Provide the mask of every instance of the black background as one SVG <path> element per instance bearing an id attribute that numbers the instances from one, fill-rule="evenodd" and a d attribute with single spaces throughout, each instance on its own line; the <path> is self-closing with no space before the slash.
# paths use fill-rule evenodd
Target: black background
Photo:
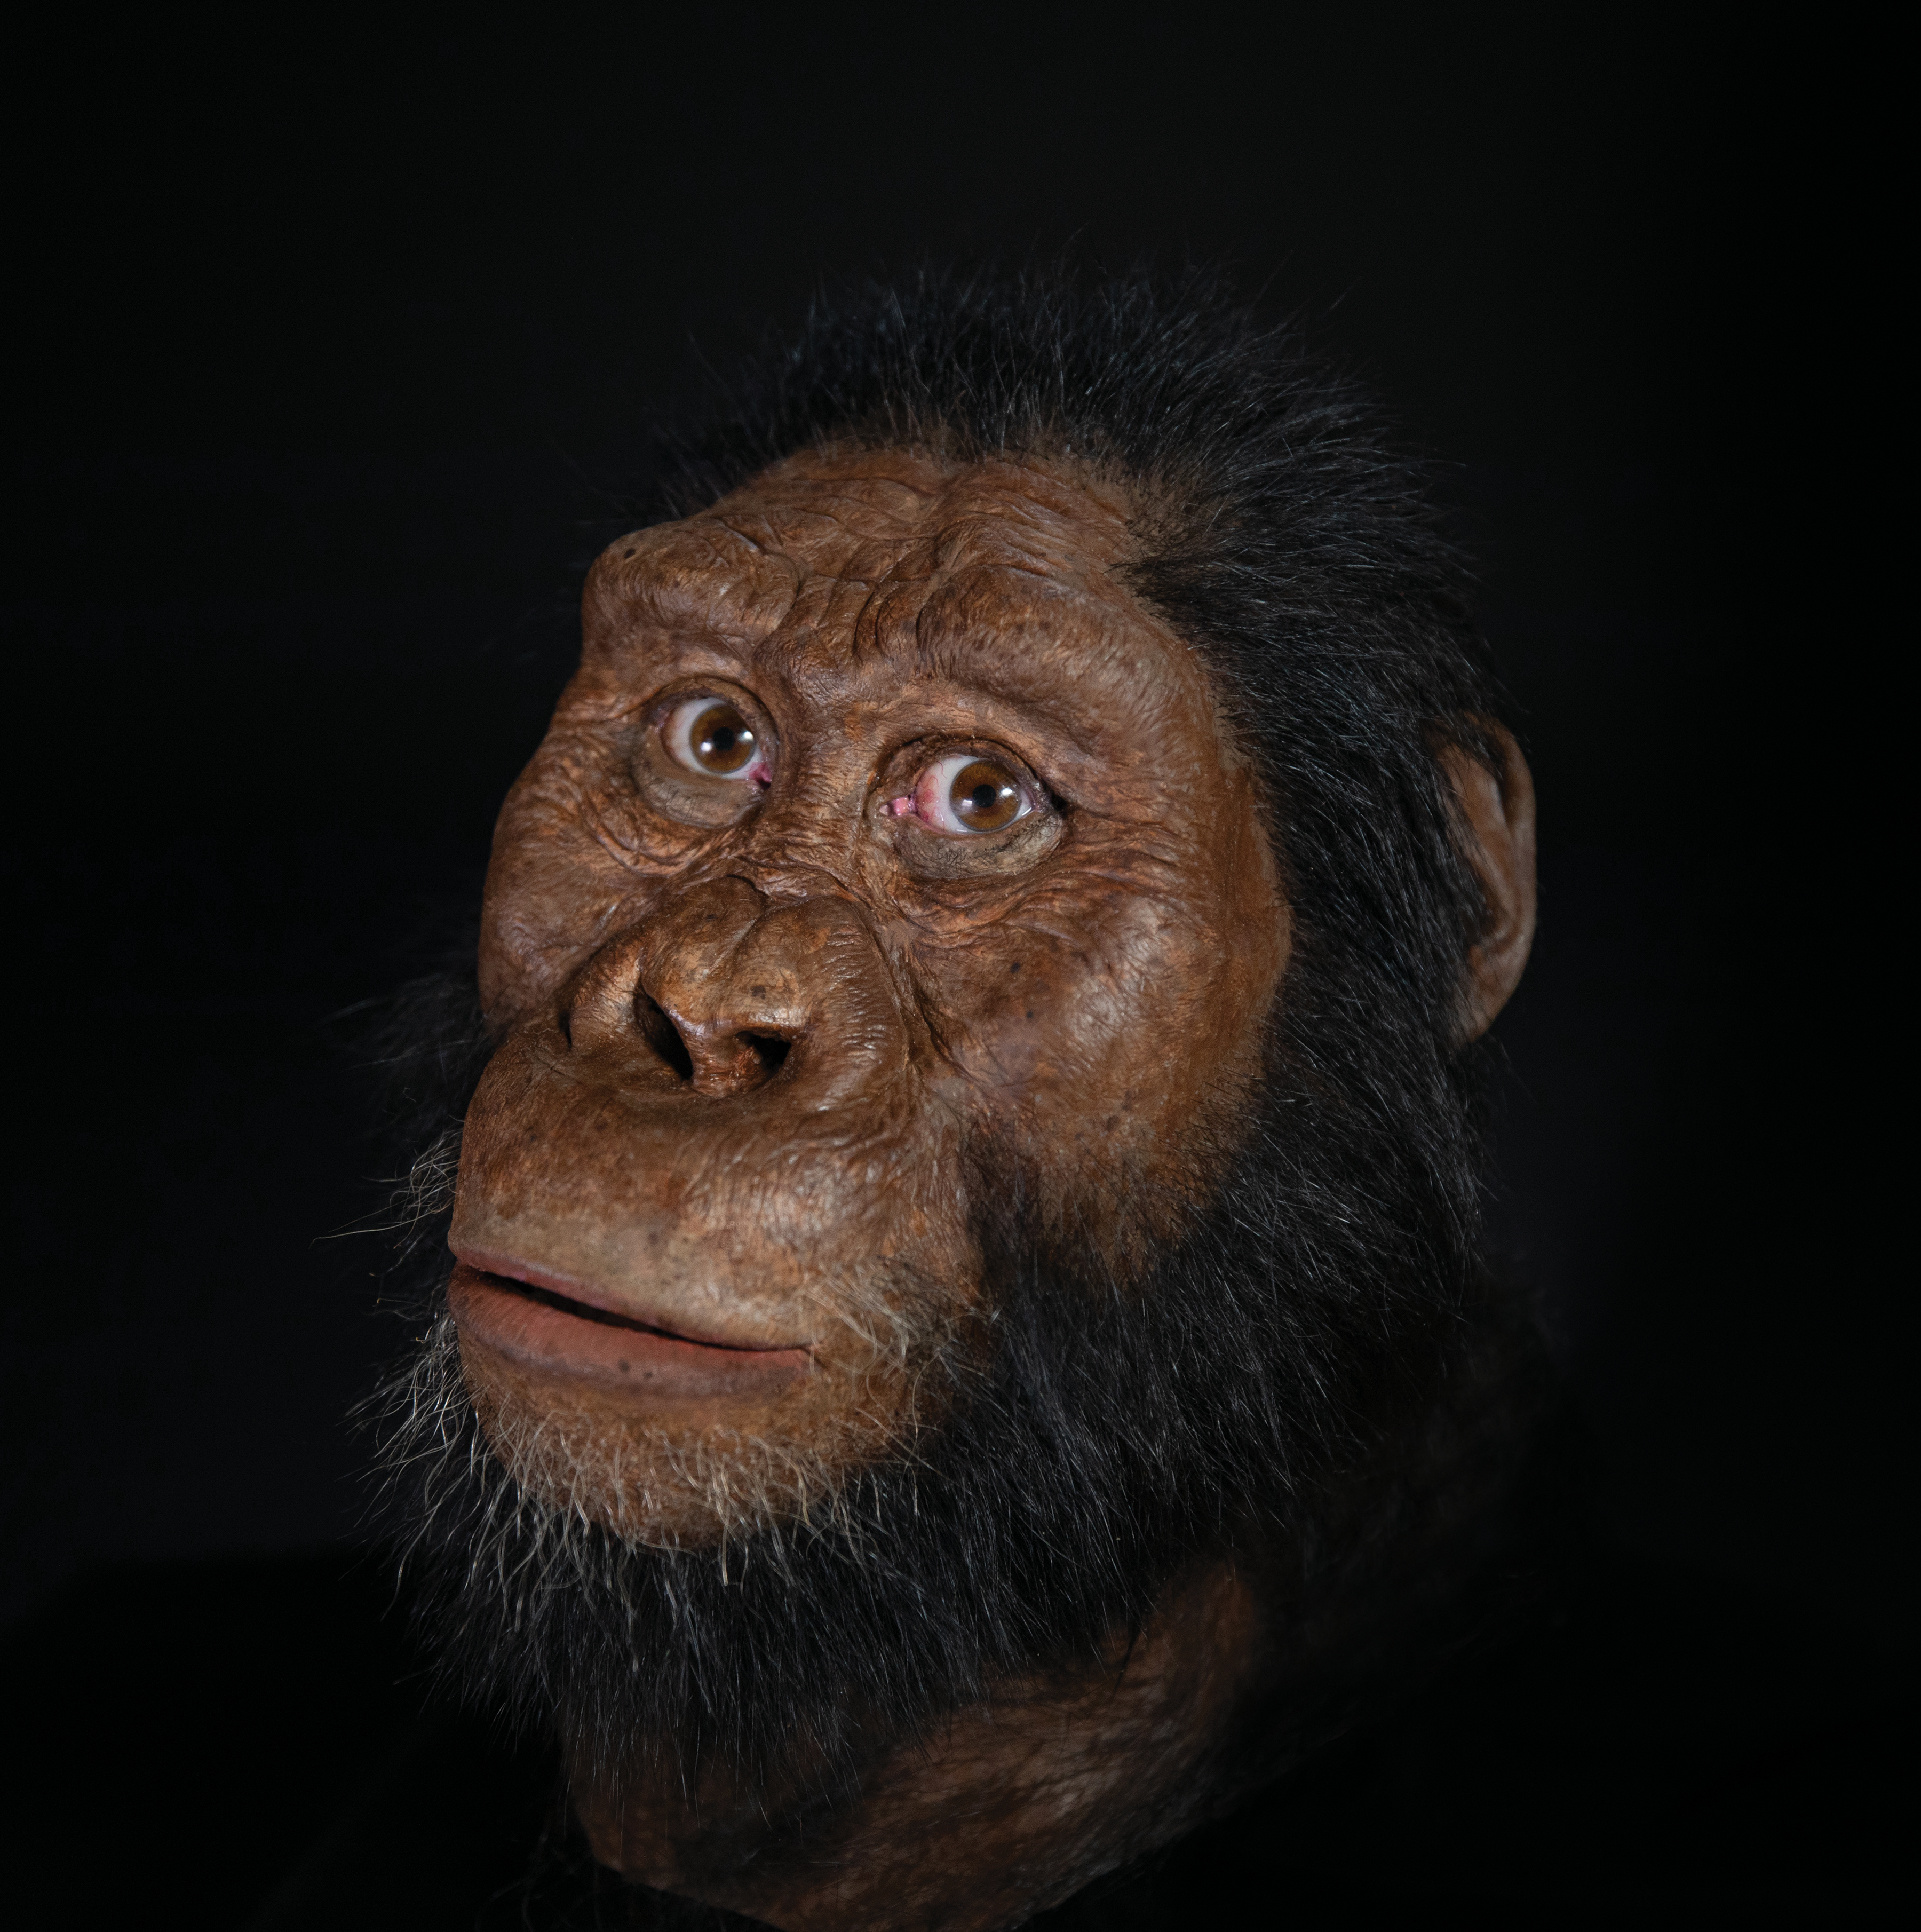
<path id="1" fill-rule="evenodd" d="M 580 575 L 645 472 L 648 425 L 714 362 L 799 314 L 816 276 L 1073 242 L 1106 262 L 1226 255 L 1274 314 L 1300 308 L 1320 345 L 1360 364 L 1451 472 L 1483 570 L 1483 606 L 1542 799 L 1540 941 L 1507 1016 L 1497 1223 L 1542 1304 L 1587 1430 L 1593 1491 L 1611 1532 L 1638 1559 L 1816 1621 L 1830 1646 L 1893 1642 L 1915 1610 L 1896 1547 L 1894 1287 L 1866 1245 L 1863 1180 L 1836 1164 L 1857 1106 L 1830 1076 L 1881 1036 L 1809 929 L 1837 833 L 1820 776 L 1782 519 L 1778 246 L 1808 215 L 1753 68 L 1707 34 L 1608 14 L 1546 34 L 1539 9 L 1450 10 L 1279 12 L 1251 36 L 1214 21 L 737 9 L 703 20 L 643 8 L 542 32 L 339 41 L 316 14 L 258 47 L 111 32 L 30 50 L 13 116 L 15 424 L 5 608 L 15 786 L 7 849 L 16 1124 L 7 1294 L 0 1299 L 7 1615 L 47 1618 L 111 1584 L 133 1606 L 185 1563 L 334 1550 L 353 1542 L 362 1498 L 343 1412 L 404 1337 L 373 1308 L 373 1246 L 333 1236 L 375 1205 L 382 1164 L 349 1012 L 420 968 L 477 892 L 493 816 L 571 664 Z"/>

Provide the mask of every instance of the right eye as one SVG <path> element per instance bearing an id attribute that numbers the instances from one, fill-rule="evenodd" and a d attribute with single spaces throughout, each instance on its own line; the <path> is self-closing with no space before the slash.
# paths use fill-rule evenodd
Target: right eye
<path id="1" fill-rule="evenodd" d="M 667 712 L 659 728 L 669 756 L 684 769 L 706 777 L 754 784 L 763 788 L 772 783 L 771 748 L 763 745 L 754 723 L 735 704 L 726 700 L 705 695 L 682 700 Z"/>

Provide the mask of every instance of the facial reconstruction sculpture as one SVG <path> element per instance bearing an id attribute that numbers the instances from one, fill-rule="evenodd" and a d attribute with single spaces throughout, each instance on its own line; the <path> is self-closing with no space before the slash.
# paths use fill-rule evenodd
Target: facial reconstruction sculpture
<path id="1" fill-rule="evenodd" d="M 937 283 L 816 321 L 755 415 L 721 434 L 682 514 L 614 542 L 587 580 L 581 664 L 499 820 L 478 947 L 479 1078 L 465 1110 L 442 1280 L 419 1357 L 394 1390 L 386 1459 L 444 1662 L 475 1690 L 557 1726 L 595 1852 L 631 1877 L 790 1925 L 1008 1925 L 1209 1814 L 1285 1758 L 1409 1600 L 1460 1568 L 1501 1478 L 1505 1316 L 1475 1260 L 1472 1046 L 1519 976 L 1532 927 L 1532 796 L 1519 752 L 1492 718 L 1449 551 L 1368 406 L 1211 288 Z"/>

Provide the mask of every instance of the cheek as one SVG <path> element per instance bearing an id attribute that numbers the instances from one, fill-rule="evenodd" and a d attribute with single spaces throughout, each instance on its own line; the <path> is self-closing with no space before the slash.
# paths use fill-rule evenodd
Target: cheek
<path id="1" fill-rule="evenodd" d="M 1188 900 L 1121 893 L 1092 904 L 1086 895 L 1029 903 L 1019 922 L 997 928 L 990 943 L 946 955 L 937 967 L 943 983 L 936 998 L 954 1017 L 949 1055 L 984 1106 L 1026 1114 L 1032 1129 L 1050 1138 L 1104 1138 L 1116 1156 L 1146 1150 L 1180 1130 L 1224 1080 L 1238 1085 L 1240 1070 L 1257 1059 L 1258 1023 L 1272 991 L 1270 974 L 1248 971 L 1249 949 L 1231 944 L 1218 922 Z"/>

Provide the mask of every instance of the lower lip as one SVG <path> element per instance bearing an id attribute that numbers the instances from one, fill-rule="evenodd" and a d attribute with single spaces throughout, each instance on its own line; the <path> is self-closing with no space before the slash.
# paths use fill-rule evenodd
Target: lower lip
<path id="1" fill-rule="evenodd" d="M 812 1365 L 808 1352 L 798 1348 L 757 1350 L 711 1346 L 577 1316 L 515 1292 L 511 1284 L 463 1263 L 455 1268 L 449 1285 L 449 1304 L 460 1335 L 525 1369 L 644 1399 L 763 1399 L 775 1395 L 805 1376 Z"/>

